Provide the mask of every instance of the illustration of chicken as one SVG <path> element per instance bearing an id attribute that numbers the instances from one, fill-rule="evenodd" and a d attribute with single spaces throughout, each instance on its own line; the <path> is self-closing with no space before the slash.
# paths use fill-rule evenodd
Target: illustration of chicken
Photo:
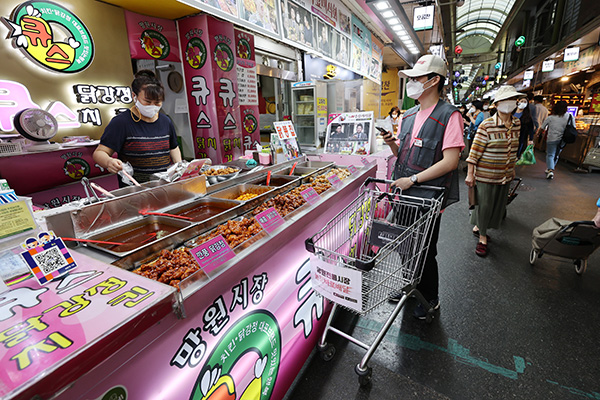
<path id="1" fill-rule="evenodd" d="M 229 70 L 229 66 L 231 61 L 228 54 L 225 50 L 218 48 L 215 52 L 215 61 L 219 67 L 220 68 L 225 71 Z"/>

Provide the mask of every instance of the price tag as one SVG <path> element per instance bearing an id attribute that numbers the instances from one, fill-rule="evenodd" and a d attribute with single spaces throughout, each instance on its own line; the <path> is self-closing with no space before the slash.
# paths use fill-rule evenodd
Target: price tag
<path id="1" fill-rule="evenodd" d="M 270 233 L 276 229 L 284 223 L 284 221 L 280 214 L 277 212 L 275 208 L 271 207 L 266 210 L 256 215 L 255 218 L 259 223 L 264 230 L 268 233 Z"/>
<path id="2" fill-rule="evenodd" d="M 370 164 L 370 161 L 365 158 L 361 158 L 361 162 L 366 166 Z"/>
<path id="3" fill-rule="evenodd" d="M 200 267 L 205 273 L 209 273 L 227 261 L 235 256 L 235 254 L 225 240 L 222 235 L 220 235 L 190 250 L 191 254 L 198 263 Z"/>
<path id="4" fill-rule="evenodd" d="M 349 165 L 351 166 L 348 166 L 348 169 L 351 174 L 354 175 L 358 172 L 357 168 L 353 165 Z"/>
<path id="5" fill-rule="evenodd" d="M 338 176 L 334 174 L 334 175 L 331 176 L 327 178 L 331 184 L 334 188 L 339 189 L 342 185 L 342 183 Z"/>
<path id="6" fill-rule="evenodd" d="M 313 187 L 309 187 L 300 193 L 305 200 L 306 201 L 310 204 L 313 205 L 319 201 L 321 197 L 320 196 Z"/>

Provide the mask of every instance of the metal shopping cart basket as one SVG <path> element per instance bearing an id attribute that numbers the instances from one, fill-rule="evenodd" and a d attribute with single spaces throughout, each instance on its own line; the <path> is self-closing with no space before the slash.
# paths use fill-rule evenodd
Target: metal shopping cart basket
<path id="1" fill-rule="evenodd" d="M 325 341 L 329 331 L 334 332 L 366 350 L 366 354 L 355 368 L 360 384 L 364 385 L 370 382 L 372 370 L 367 364 L 408 298 L 413 295 L 421 302 L 427 311 L 427 321 L 430 322 L 434 311 L 416 287 L 420 280 L 430 241 L 432 229 L 440 213 L 444 188 L 420 186 L 420 189 L 430 190 L 438 196 L 434 198 L 423 198 L 405 195 L 400 193 L 367 188 L 372 183 L 385 184 L 387 189 L 392 181 L 368 178 L 360 189 L 359 196 L 329 222 L 316 234 L 306 240 L 306 249 L 313 254 L 311 262 L 313 288 L 322 295 L 333 301 L 334 305 L 321 338 L 317 346 L 324 360 L 332 360 L 336 349 Z M 402 297 L 371 345 L 366 344 L 330 325 L 338 306 L 360 315 L 366 314 L 395 295 Z"/>

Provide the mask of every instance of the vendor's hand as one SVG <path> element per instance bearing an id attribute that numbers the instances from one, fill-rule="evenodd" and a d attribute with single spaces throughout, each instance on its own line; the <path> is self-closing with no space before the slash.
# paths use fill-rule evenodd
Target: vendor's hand
<path id="1" fill-rule="evenodd" d="M 402 191 L 407 190 L 413 186 L 413 181 L 412 183 L 409 177 L 405 177 L 394 181 L 391 185 L 392 188 L 396 187 L 397 188 L 401 189 Z"/>
<path id="2" fill-rule="evenodd" d="M 466 179 L 465 177 L 465 182 L 468 187 L 473 187 L 475 184 L 475 179 L 473 174 L 467 174 Z"/>
<path id="3" fill-rule="evenodd" d="M 121 160 L 114 158 L 111 157 L 108 161 L 106 168 L 110 173 L 117 173 L 123 169 L 123 165 Z"/>

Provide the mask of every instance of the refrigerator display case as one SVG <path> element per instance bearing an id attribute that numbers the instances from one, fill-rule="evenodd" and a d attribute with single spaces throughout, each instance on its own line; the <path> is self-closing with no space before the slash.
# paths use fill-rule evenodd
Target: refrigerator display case
<path id="1" fill-rule="evenodd" d="M 324 139 L 327 126 L 327 86 L 326 82 L 312 81 L 297 82 L 292 84 L 292 118 L 298 138 L 299 143 L 306 148 L 312 147 L 316 148 L 321 145 L 321 139 Z"/>

